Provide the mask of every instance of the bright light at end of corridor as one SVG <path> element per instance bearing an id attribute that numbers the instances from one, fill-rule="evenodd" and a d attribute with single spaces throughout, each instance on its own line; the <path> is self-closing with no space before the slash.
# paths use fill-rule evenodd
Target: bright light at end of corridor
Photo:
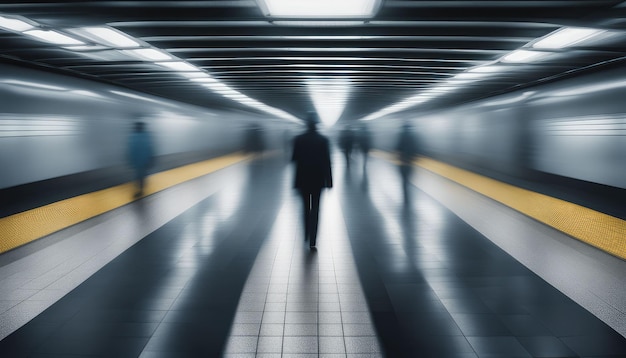
<path id="1" fill-rule="evenodd" d="M 308 80 L 308 89 L 314 105 L 322 123 L 326 126 L 330 127 L 339 119 L 344 110 L 347 101 L 350 81 L 346 78 L 340 78 L 323 77 L 319 78 L 313 78 Z"/>

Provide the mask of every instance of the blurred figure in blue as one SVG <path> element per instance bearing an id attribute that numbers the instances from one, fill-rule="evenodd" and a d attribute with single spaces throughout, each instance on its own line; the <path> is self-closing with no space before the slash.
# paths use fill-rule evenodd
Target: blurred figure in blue
<path id="1" fill-rule="evenodd" d="M 402 185 L 405 204 L 410 204 L 410 180 L 413 169 L 413 162 L 419 153 L 419 145 L 417 137 L 414 134 L 411 127 L 407 122 L 402 127 L 397 141 L 396 150 L 400 167 L 400 172 L 402 179 Z"/>
<path id="2" fill-rule="evenodd" d="M 147 132 L 145 123 L 141 122 L 136 122 L 134 125 L 133 130 L 129 138 L 128 149 L 128 157 L 129 163 L 134 170 L 137 188 L 137 190 L 134 196 L 137 198 L 144 195 L 145 180 L 148 170 L 154 163 L 154 148 L 152 139 L 150 133 Z"/>
<path id="3" fill-rule="evenodd" d="M 293 147 L 292 160 L 295 165 L 295 182 L 294 186 L 299 192 L 302 198 L 305 235 L 305 240 L 310 240 L 309 244 L 312 249 L 316 246 L 316 240 L 319 217 L 319 209 L 321 192 L 323 188 L 331 188 L 333 184 L 332 179 L 329 139 L 317 132 L 316 126 L 318 121 L 316 113 L 309 113 L 307 120 L 307 131 L 297 136 L 294 140 Z"/>
<path id="4" fill-rule="evenodd" d="M 340 133 L 339 138 L 339 146 L 344 155 L 346 162 L 346 166 L 349 170 L 350 164 L 351 155 L 354 143 L 354 133 L 350 127 L 346 126 Z"/>

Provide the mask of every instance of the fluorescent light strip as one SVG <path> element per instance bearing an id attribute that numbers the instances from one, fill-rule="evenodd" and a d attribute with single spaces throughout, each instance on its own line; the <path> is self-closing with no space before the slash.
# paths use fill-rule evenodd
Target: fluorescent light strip
<path id="1" fill-rule="evenodd" d="M 150 61 L 162 61 L 173 60 L 174 57 L 163 51 L 158 50 L 151 48 L 142 48 L 140 49 L 126 50 L 122 51 L 122 52 L 138 58 L 143 59 Z"/>
<path id="2" fill-rule="evenodd" d="M 27 87 L 50 90 L 55 91 L 67 91 L 68 89 L 69 88 L 60 87 L 36 82 L 32 82 L 19 80 L 8 79 L 6 80 L 0 80 L 0 83 L 2 83 Z"/>
<path id="3" fill-rule="evenodd" d="M 360 26 L 366 23 L 363 21 L 305 21 L 281 20 L 271 21 L 272 24 L 280 26 L 306 27 L 339 27 Z"/>
<path id="4" fill-rule="evenodd" d="M 369 18 L 373 16 L 378 9 L 380 4 L 380 0 L 312 0 L 258 0 L 260 6 L 266 15 L 271 17 L 330 18 L 348 18 L 352 17 L 365 18 Z"/>
<path id="5" fill-rule="evenodd" d="M 534 61 L 538 59 L 547 55 L 547 53 L 534 51 L 524 50 L 516 50 L 507 55 L 502 58 L 502 62 L 515 63 L 526 63 Z"/>
<path id="6" fill-rule="evenodd" d="M 464 73 L 460 73 L 453 77 L 453 80 L 458 80 L 456 79 L 463 80 L 476 79 L 484 76 L 484 74 L 483 73 L 469 72 L 462 72 Z"/>
<path id="7" fill-rule="evenodd" d="M 136 99 L 157 103 L 162 103 L 158 101 L 153 99 L 130 93 L 113 90 L 110 90 L 110 92 L 115 94 L 131 98 Z"/>
<path id="8" fill-rule="evenodd" d="M 80 52 L 97 51 L 108 50 L 108 47 L 102 46 L 103 45 L 91 44 L 87 44 L 85 45 L 73 45 L 63 46 L 63 48 L 67 49 L 67 50 Z"/>
<path id="9" fill-rule="evenodd" d="M 25 34 L 46 42 L 59 45 L 86 45 L 86 43 L 66 35 L 54 30 L 30 30 L 22 32 Z"/>
<path id="10" fill-rule="evenodd" d="M 119 48 L 128 48 L 139 47 L 140 43 L 133 38 L 129 36 L 124 33 L 108 27 L 86 27 L 81 29 L 93 36 L 97 42 L 101 44 Z"/>
<path id="11" fill-rule="evenodd" d="M 480 66 L 469 69 L 467 72 L 472 73 L 490 73 L 501 72 L 507 69 L 503 66 L 486 65 L 484 66 Z"/>
<path id="12" fill-rule="evenodd" d="M 574 45 L 585 41 L 605 32 L 605 30 L 601 30 L 589 28 L 585 28 L 567 27 L 554 32 L 542 39 L 541 39 L 532 45 L 533 48 L 548 49 L 560 49 Z"/>
<path id="13" fill-rule="evenodd" d="M 206 78 L 211 76 L 208 73 L 204 72 L 180 72 L 179 74 L 190 79 L 201 78 Z"/>
<path id="14" fill-rule="evenodd" d="M 201 71 L 200 69 L 186 62 L 182 61 L 171 61 L 167 62 L 154 62 L 157 64 L 178 71 L 186 71 L 190 72 Z"/>
<path id="15" fill-rule="evenodd" d="M 35 28 L 34 26 L 23 20 L 16 18 L 12 17 L 0 16 L 0 27 L 12 31 L 21 32 Z"/>
<path id="16" fill-rule="evenodd" d="M 220 82 L 214 78 L 211 77 L 207 75 L 204 77 L 190 78 L 190 81 L 194 82 L 207 83 L 215 83 Z"/>

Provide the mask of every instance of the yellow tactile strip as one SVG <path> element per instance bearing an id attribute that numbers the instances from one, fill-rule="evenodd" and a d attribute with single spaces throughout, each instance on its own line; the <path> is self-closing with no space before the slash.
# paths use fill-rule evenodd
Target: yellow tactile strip
<path id="1" fill-rule="evenodd" d="M 517 187 L 495 180 L 428 158 L 419 158 L 414 164 L 462 185 L 499 202 L 530 217 L 584 242 L 626 260 L 626 221 L 573 203 Z M 385 155 L 388 159 L 393 158 Z"/>
<path id="2" fill-rule="evenodd" d="M 122 206 L 136 200 L 133 196 L 135 188 L 132 182 L 67 199 L 0 219 L 0 253 L 10 250 L 65 228 Z M 221 169 L 249 158 L 251 156 L 238 153 L 227 155 L 161 172 L 149 176 L 146 181 L 145 196 L 161 191 L 170 187 Z"/>

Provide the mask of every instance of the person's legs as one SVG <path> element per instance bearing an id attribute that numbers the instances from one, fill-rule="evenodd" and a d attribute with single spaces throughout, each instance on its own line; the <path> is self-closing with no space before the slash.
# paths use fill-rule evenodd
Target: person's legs
<path id="1" fill-rule="evenodd" d="M 368 153 L 369 152 L 365 151 L 363 153 L 363 172 L 365 173 L 367 169 Z"/>
<path id="2" fill-rule="evenodd" d="M 310 218 L 310 246 L 316 246 L 316 238 L 318 227 L 320 202 L 321 190 L 318 190 L 310 195 L 311 199 L 310 200 L 311 205 Z"/>
<path id="3" fill-rule="evenodd" d="M 137 167 L 136 172 L 137 192 L 135 193 L 135 197 L 139 197 L 143 195 L 144 194 L 145 178 L 147 174 L 145 168 L 138 168 Z"/>
<path id="4" fill-rule="evenodd" d="M 400 169 L 401 171 L 402 180 L 402 184 L 404 200 L 405 204 L 409 204 L 411 199 L 410 196 L 410 179 L 412 170 L 411 166 L 407 164 L 403 164 Z"/>
<path id="5" fill-rule="evenodd" d="M 311 194 L 300 190 L 300 194 L 302 198 L 303 208 L 303 217 L 304 233 L 304 237 L 305 241 L 309 239 L 310 235 L 310 225 L 311 219 L 310 221 L 311 211 Z"/>

